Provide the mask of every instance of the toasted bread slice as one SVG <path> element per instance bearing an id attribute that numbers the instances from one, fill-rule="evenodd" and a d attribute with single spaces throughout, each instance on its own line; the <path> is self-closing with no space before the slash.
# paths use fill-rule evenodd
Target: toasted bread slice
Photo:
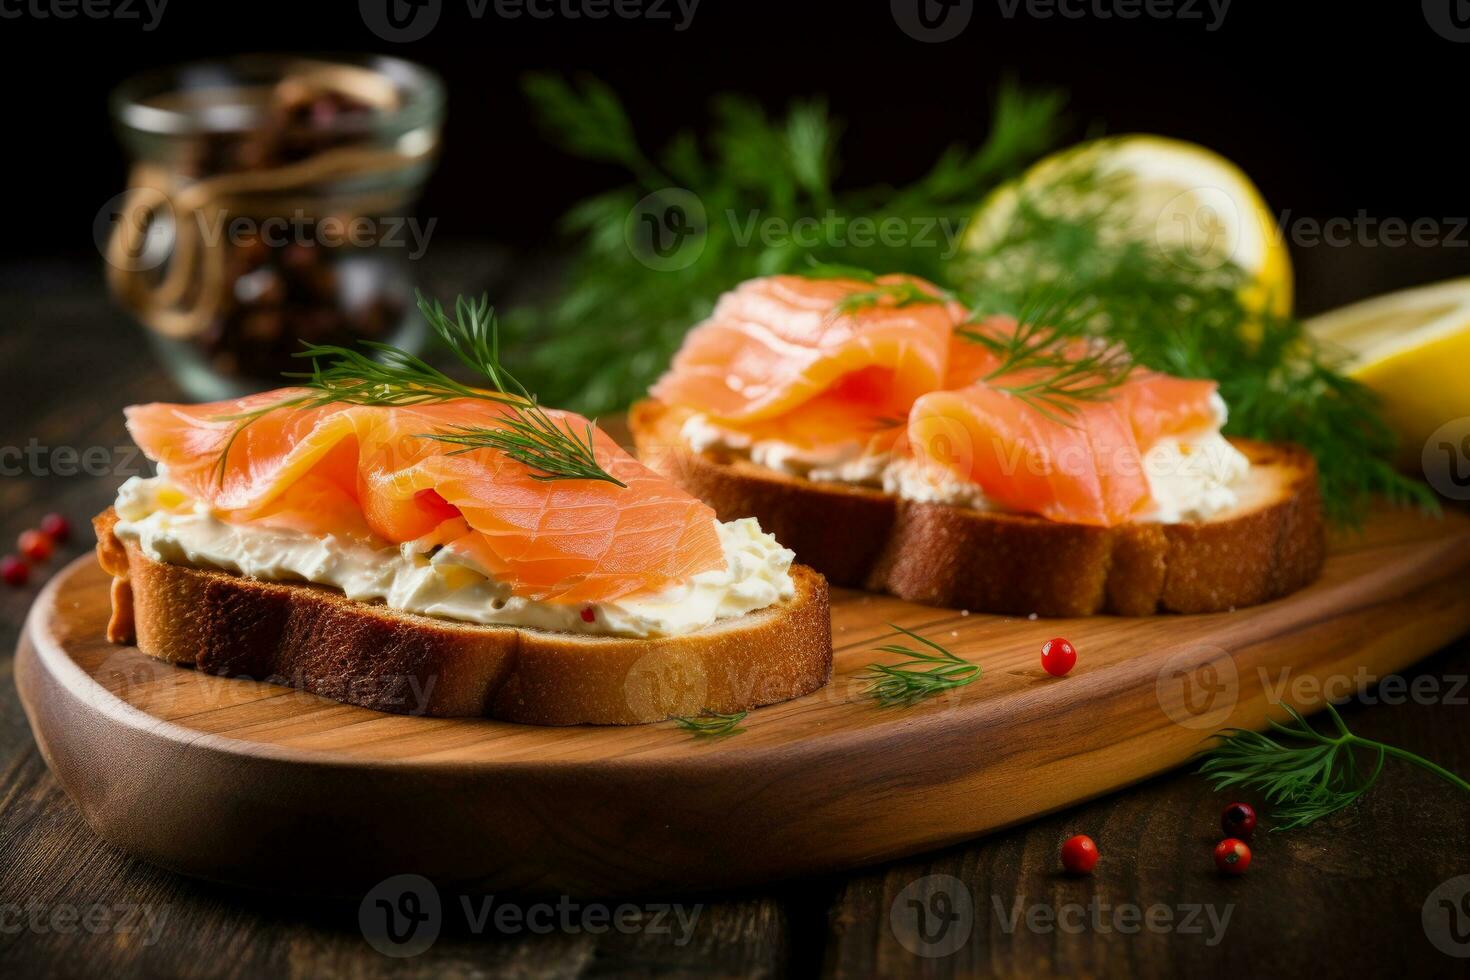
<path id="1" fill-rule="evenodd" d="M 802 479 L 759 466 L 732 454 L 691 451 L 680 433 L 687 412 L 647 399 L 634 406 L 629 423 L 641 459 L 711 505 L 721 520 L 754 515 L 768 532 L 835 584 L 887 592 L 911 601 L 983 612 L 1053 616 L 1215 612 L 1262 602 L 1297 590 L 1317 578 L 1326 554 L 1315 461 L 1301 448 L 1233 438 L 1253 466 L 1237 506 L 1205 522 L 1167 524 L 1138 523 L 1109 528 L 1055 522 L 1038 517 L 903 500 L 871 488 Z"/>
<path id="2" fill-rule="evenodd" d="M 95 519 L 99 562 L 114 577 L 109 640 L 135 644 L 145 654 L 214 674 L 271 681 L 372 709 L 437 716 L 485 716 L 532 725 L 637 724 L 711 711 L 729 713 L 793 698 L 821 688 L 830 676 L 832 661 L 828 586 L 821 575 L 801 565 L 791 568 L 797 594 L 775 606 L 679 636 L 643 639 L 587 636 L 504 626 L 487 626 L 416 615 L 349 599 L 337 591 L 312 585 L 264 582 L 223 572 L 159 563 L 113 534 L 117 516 L 110 508 Z"/>

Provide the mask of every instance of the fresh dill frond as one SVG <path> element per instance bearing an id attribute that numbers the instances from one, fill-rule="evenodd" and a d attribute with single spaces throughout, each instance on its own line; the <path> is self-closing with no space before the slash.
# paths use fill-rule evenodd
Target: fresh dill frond
<path id="1" fill-rule="evenodd" d="M 459 296 L 456 302 L 454 319 L 449 318 L 438 301 L 429 302 L 419 295 L 419 308 L 440 340 L 466 365 L 487 378 L 511 408 L 499 425 L 492 427 L 459 425 L 424 437 L 459 446 L 452 455 L 489 448 L 528 466 L 537 480 L 577 479 L 600 480 L 622 487 L 626 485 L 607 472 L 596 459 L 592 422 L 587 422 L 584 432 L 578 433 L 568 421 L 558 425 L 540 406 L 535 395 L 505 369 L 500 360 L 498 326 L 486 295 L 476 303 Z"/>
<path id="2" fill-rule="evenodd" d="M 749 712 L 743 711 L 727 714 L 705 711 L 696 716 L 678 717 L 672 719 L 676 725 L 696 738 L 716 738 L 734 735 L 745 731 L 739 726 Z"/>
<path id="3" fill-rule="evenodd" d="M 970 684 L 982 675 L 981 667 L 956 655 L 945 647 L 906 628 L 890 623 L 890 627 L 930 649 L 926 651 L 897 644 L 881 645 L 877 650 L 902 656 L 907 659 L 895 664 L 870 663 L 859 679 L 869 682 L 863 694 L 874 698 L 880 706 L 909 706 L 929 697 Z"/>
<path id="4" fill-rule="evenodd" d="M 886 306 L 897 309 L 915 305 L 946 303 L 948 297 L 931 293 L 910 280 L 893 283 L 880 284 L 869 290 L 850 293 L 835 305 L 832 311 L 832 316 L 853 316 L 865 310 L 880 306 Z"/>
<path id="5" fill-rule="evenodd" d="M 992 388 L 1008 392 L 1049 419 L 1067 424 L 1066 418 L 1075 415 L 1082 403 L 1109 400 L 1130 376 L 1136 364 L 1123 346 L 1088 333 L 1088 325 L 1096 315 L 1090 298 L 1050 286 L 1022 304 L 1013 330 L 996 332 L 961 328 L 957 334 L 986 348 L 998 358 L 998 364 L 982 378 Z"/>
<path id="6" fill-rule="evenodd" d="M 858 291 L 848 294 L 834 306 L 829 315 L 834 317 L 855 315 L 865 310 L 884 305 L 894 308 L 902 308 L 914 305 L 945 303 L 955 298 L 946 291 L 932 292 L 909 280 L 881 284 L 877 282 L 878 274 L 869 269 L 853 265 L 819 262 L 809 257 L 809 261 L 805 266 L 792 270 L 792 274 L 808 279 L 819 280 L 847 279 L 873 285 L 871 289 Z"/>
<path id="7" fill-rule="evenodd" d="M 535 396 L 505 369 L 500 360 L 497 321 L 485 295 L 476 301 L 458 297 L 452 319 L 439 302 L 418 295 L 418 307 L 436 336 L 460 362 L 487 380 L 491 389 L 464 385 L 411 353 L 386 343 L 363 341 L 360 350 L 332 345 L 307 344 L 293 356 L 311 359 L 311 372 L 286 372 L 283 377 L 298 380 L 309 393 L 281 400 L 242 414 L 220 416 L 218 420 L 236 422 L 215 464 L 218 482 L 223 485 L 230 451 L 246 428 L 271 412 L 321 407 L 334 404 L 376 407 L 399 407 L 441 403 L 461 399 L 487 401 L 504 407 L 503 417 L 494 426 L 458 426 L 417 436 L 457 446 L 451 455 L 489 448 L 527 466 L 536 480 L 584 479 L 624 485 L 597 462 L 592 423 L 580 432 L 566 421 L 559 425 L 540 406 Z"/>
<path id="8" fill-rule="evenodd" d="M 1348 729 L 1333 704 L 1325 705 L 1337 734 L 1324 734 L 1316 730 L 1294 707 L 1283 705 L 1292 720 L 1287 724 L 1269 721 L 1270 729 L 1284 738 L 1278 740 L 1264 733 L 1232 728 L 1218 734 L 1219 743 L 1208 752 L 1198 770 L 1219 790 L 1235 787 L 1259 791 L 1271 805 L 1275 831 L 1302 828 L 1353 803 L 1374 785 L 1388 756 L 1398 758 L 1422 767 L 1464 791 L 1470 792 L 1470 783 L 1419 755 L 1355 735 Z"/>
<path id="9" fill-rule="evenodd" d="M 848 279 L 866 283 L 875 283 L 878 274 L 869 269 L 858 266 L 831 262 L 819 262 L 809 255 L 807 264 L 794 270 L 793 273 L 805 278 L 819 280 Z"/>

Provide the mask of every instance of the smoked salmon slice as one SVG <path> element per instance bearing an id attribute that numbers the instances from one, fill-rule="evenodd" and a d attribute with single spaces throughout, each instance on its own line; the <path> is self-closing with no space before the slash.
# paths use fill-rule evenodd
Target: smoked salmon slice
<path id="1" fill-rule="evenodd" d="M 933 285 L 909 276 L 882 276 L 871 282 L 782 275 L 749 280 L 722 296 L 710 317 L 691 331 L 666 374 L 651 389 L 655 398 L 698 411 L 711 419 L 758 438 L 774 438 L 804 446 L 846 442 L 894 418 L 903 419 L 915 399 L 943 384 L 952 332 L 964 310 L 948 301 L 902 303 L 888 295 L 848 313 L 841 310 L 844 301 L 882 288 L 910 284 L 937 299 L 943 294 Z"/>
<path id="2" fill-rule="evenodd" d="M 505 418 L 503 407 L 473 399 L 404 407 L 332 405 L 313 408 L 281 408 L 263 415 L 238 432 L 221 473 L 216 465 L 242 415 L 305 393 L 300 389 L 284 389 L 235 400 L 198 405 L 151 403 L 126 409 L 128 429 L 147 457 L 167 466 L 170 482 L 230 522 L 290 526 L 317 534 L 372 535 L 395 544 L 420 538 L 451 518 L 462 517 L 477 539 L 468 544 L 490 573 L 508 584 L 515 595 L 543 601 L 598 602 L 666 588 L 725 564 L 712 509 L 633 459 L 602 431 L 592 429 L 594 454 L 602 468 L 627 486 L 586 479 L 537 480 L 531 468 L 491 448 L 455 453 L 458 447 L 423 436 L 458 426 L 498 426 Z M 571 413 L 546 410 L 551 419 L 585 433 L 587 421 Z"/>
<path id="3" fill-rule="evenodd" d="M 979 486 L 986 496 L 1007 508 L 1064 522 L 1110 527 L 1134 519 L 1149 508 L 1153 500 L 1143 455 L 1164 436 L 1183 434 L 1217 425 L 1215 383 L 1136 370 L 1107 400 L 1073 400 L 1066 411 L 1044 412 L 1007 388 L 1026 378 L 1007 375 L 920 397 L 910 415 L 906 441 L 914 456 Z"/>

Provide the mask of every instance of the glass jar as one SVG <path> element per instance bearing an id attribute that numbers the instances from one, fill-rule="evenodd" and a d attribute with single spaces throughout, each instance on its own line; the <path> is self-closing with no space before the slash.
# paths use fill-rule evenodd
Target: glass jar
<path id="1" fill-rule="evenodd" d="M 438 153 L 444 92 L 438 77 L 420 66 L 388 57 L 259 55 L 185 65 L 135 76 L 117 88 L 110 101 L 114 122 L 132 161 L 127 188 L 98 215 L 97 235 L 113 296 L 144 325 L 177 381 L 194 397 L 211 400 L 282 385 L 281 372 L 310 369 L 297 355 L 305 344 L 349 345 L 362 339 L 414 349 L 421 342 L 421 322 L 414 310 L 412 263 L 423 255 L 433 223 L 421 223 L 413 209 Z"/>

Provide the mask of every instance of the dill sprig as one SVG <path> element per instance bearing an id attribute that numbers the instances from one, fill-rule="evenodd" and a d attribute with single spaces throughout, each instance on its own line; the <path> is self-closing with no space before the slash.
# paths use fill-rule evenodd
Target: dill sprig
<path id="1" fill-rule="evenodd" d="M 891 628 L 928 647 L 929 651 L 915 649 L 899 644 L 882 645 L 877 650 L 908 658 L 896 664 L 870 663 L 859 679 L 870 682 L 862 693 L 877 700 L 880 706 L 909 706 L 934 695 L 970 684 L 981 676 L 981 667 L 960 657 L 941 645 L 901 626 L 890 623 Z"/>
<path id="2" fill-rule="evenodd" d="M 872 289 L 856 291 L 842 298 L 829 313 L 829 317 L 853 316 L 865 310 L 885 304 L 895 309 L 914 305 L 943 303 L 953 298 L 948 292 L 933 293 L 910 281 L 881 284 L 877 282 L 878 275 L 872 270 L 853 265 L 819 262 L 810 257 L 807 266 L 792 270 L 793 274 L 806 278 L 820 280 L 845 279 L 871 284 Z"/>
<path id="3" fill-rule="evenodd" d="M 1095 314 L 1090 299 L 1065 290 L 1050 287 L 1022 305 L 1014 330 L 999 333 L 962 329 L 957 332 L 966 339 L 989 349 L 1000 361 L 982 380 L 996 389 L 1006 391 L 1050 419 L 1068 425 L 1064 417 L 1075 415 L 1081 403 L 1103 401 L 1113 397 L 1135 368 L 1135 363 L 1124 346 L 1087 334 L 1087 326 Z"/>
<path id="4" fill-rule="evenodd" d="M 418 293 L 418 307 L 438 339 L 466 366 L 488 381 L 492 389 L 464 385 L 412 353 L 388 344 L 362 340 L 359 349 L 330 345 L 307 344 L 293 356 L 311 359 L 311 372 L 286 372 L 283 377 L 299 380 L 308 393 L 220 419 L 237 422 L 219 456 L 216 469 L 218 481 L 223 484 L 230 451 L 247 426 L 273 412 L 338 404 L 377 407 L 404 407 L 467 399 L 490 402 L 505 407 L 503 418 L 494 426 L 459 425 L 416 436 L 457 446 L 450 456 L 489 448 L 529 467 L 535 480 L 586 479 L 626 486 L 606 471 L 596 459 L 592 422 L 579 431 L 568 422 L 557 423 L 541 408 L 535 395 L 505 369 L 500 359 L 498 325 L 486 295 L 477 301 L 458 296 L 452 318 L 437 300 L 431 302 Z"/>
<path id="5" fill-rule="evenodd" d="M 865 310 L 884 305 L 894 308 L 902 308 L 914 305 L 945 303 L 946 297 L 928 292 L 911 281 L 875 285 L 872 289 L 850 293 L 837 303 L 832 312 L 832 316 L 853 316 Z"/>
<path id="6" fill-rule="evenodd" d="M 1281 741 L 1263 733 L 1233 728 L 1218 734 L 1219 744 L 1210 750 L 1198 770 L 1219 790 L 1232 787 L 1259 790 L 1272 806 L 1273 831 L 1301 828 L 1346 807 L 1368 791 L 1376 781 L 1388 756 L 1398 758 L 1424 768 L 1464 791 L 1470 792 L 1470 783 L 1417 754 L 1352 734 L 1334 706 L 1325 705 L 1337 734 L 1324 734 L 1316 730 L 1294 707 L 1283 705 L 1292 720 L 1288 725 L 1269 720 L 1270 729 L 1286 738 Z"/>
<path id="7" fill-rule="evenodd" d="M 745 731 L 739 726 L 749 712 L 743 711 L 727 714 L 705 711 L 696 716 L 678 717 L 672 719 L 675 724 L 696 738 L 716 738 L 734 735 Z"/>
<path id="8" fill-rule="evenodd" d="M 498 326 L 486 295 L 477 304 L 461 296 L 456 300 L 455 317 L 451 320 L 437 300 L 429 302 L 419 295 L 419 308 L 437 335 L 465 365 L 485 376 L 503 396 L 512 409 L 497 427 L 459 426 L 424 437 L 459 446 L 451 455 L 487 448 L 496 450 L 536 471 L 532 477 L 539 480 L 584 479 L 605 481 L 621 487 L 626 485 L 604 470 L 595 457 L 593 426 L 590 420 L 580 434 L 566 421 L 559 426 L 540 406 L 535 396 L 503 367 L 500 360 Z"/>

